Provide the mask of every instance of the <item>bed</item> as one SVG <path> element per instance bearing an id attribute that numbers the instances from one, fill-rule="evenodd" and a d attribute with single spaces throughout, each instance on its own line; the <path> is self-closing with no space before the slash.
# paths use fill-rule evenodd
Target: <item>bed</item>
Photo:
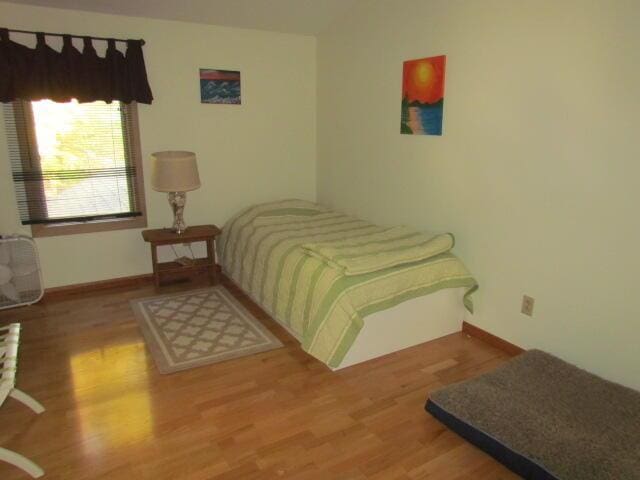
<path id="1" fill-rule="evenodd" d="M 304 350 L 335 370 L 458 331 L 467 312 L 472 312 L 471 294 L 477 287 L 477 283 L 459 259 L 450 251 L 454 244 L 452 235 L 429 235 L 404 227 L 381 227 L 310 202 L 299 200 L 286 200 L 250 206 L 228 220 L 217 243 L 218 260 L 224 273 L 270 315 L 299 340 Z"/>

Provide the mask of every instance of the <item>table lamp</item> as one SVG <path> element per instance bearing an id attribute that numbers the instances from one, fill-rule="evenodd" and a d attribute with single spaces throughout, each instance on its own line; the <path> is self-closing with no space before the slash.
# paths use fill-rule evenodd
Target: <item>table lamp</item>
<path id="1" fill-rule="evenodd" d="M 183 213 L 186 202 L 186 192 L 197 189 L 201 185 L 198 172 L 195 153 L 186 151 L 163 151 L 151 154 L 151 185 L 154 190 L 168 193 L 168 199 L 174 215 L 172 231 L 181 234 L 186 230 Z"/>

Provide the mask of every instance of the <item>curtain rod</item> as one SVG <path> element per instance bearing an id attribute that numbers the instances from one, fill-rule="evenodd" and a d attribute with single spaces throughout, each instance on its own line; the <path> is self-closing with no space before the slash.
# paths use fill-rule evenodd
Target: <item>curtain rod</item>
<path id="1" fill-rule="evenodd" d="M 111 38 L 103 37 L 99 37 L 87 35 L 81 35 L 67 34 L 44 32 L 40 32 L 24 30 L 16 29 L 5 29 L 11 32 L 17 33 L 32 34 L 42 33 L 46 36 L 65 37 L 63 36 L 67 35 L 73 38 L 77 38 L 81 39 L 85 38 L 89 38 L 93 40 L 97 40 L 106 41 L 111 40 Z M 118 42 L 126 42 L 128 39 L 112 39 Z M 145 45 L 145 39 L 140 39 L 141 45 Z"/>

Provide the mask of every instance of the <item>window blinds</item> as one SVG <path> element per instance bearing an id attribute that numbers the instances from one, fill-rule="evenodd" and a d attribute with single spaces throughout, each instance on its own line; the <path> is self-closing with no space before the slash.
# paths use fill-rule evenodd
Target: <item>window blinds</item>
<path id="1" fill-rule="evenodd" d="M 4 111 L 10 160 L 19 213 L 23 224 L 38 224 L 93 221 L 138 216 L 142 215 L 137 192 L 137 139 L 133 106 L 115 102 L 108 104 L 104 102 L 80 103 L 76 101 L 61 103 L 45 100 L 33 102 L 17 101 L 4 105 Z"/>

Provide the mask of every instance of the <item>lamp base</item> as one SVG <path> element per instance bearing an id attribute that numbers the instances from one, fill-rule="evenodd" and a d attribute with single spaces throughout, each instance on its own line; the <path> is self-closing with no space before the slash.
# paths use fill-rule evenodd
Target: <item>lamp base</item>
<path id="1" fill-rule="evenodd" d="M 186 229 L 187 227 L 184 221 L 183 213 L 186 202 L 186 192 L 168 192 L 168 200 L 173 212 L 174 216 L 174 220 L 172 228 L 172 231 L 178 234 L 182 234 Z"/>

